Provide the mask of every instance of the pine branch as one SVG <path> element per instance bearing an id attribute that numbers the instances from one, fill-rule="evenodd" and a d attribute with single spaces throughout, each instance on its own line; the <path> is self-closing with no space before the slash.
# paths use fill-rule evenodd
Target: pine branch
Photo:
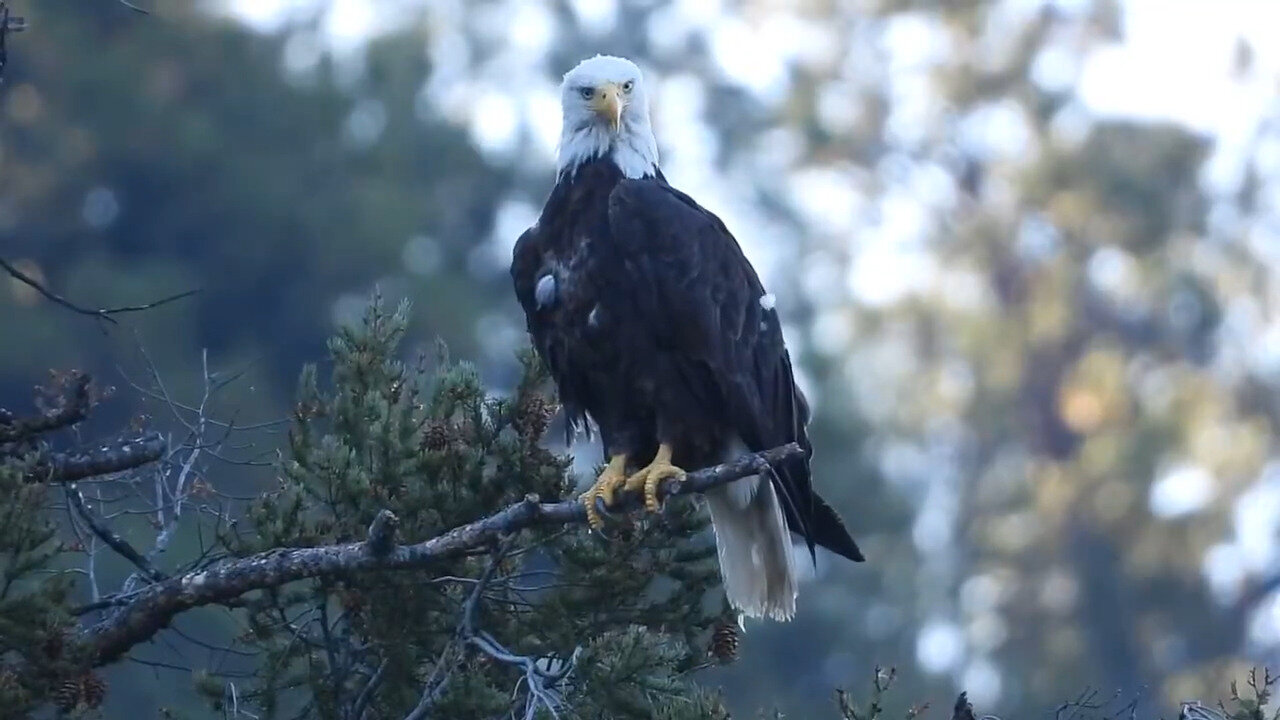
<path id="1" fill-rule="evenodd" d="M 502 537 L 534 526 L 586 524 L 586 507 L 576 498 L 548 505 L 533 495 L 496 513 L 420 543 L 392 547 L 384 555 L 371 551 L 367 541 L 306 548 L 279 548 L 236 560 L 223 561 L 202 570 L 189 572 L 142 589 L 116 613 L 84 633 L 80 640 L 95 667 L 118 661 L 135 645 L 147 641 L 181 613 L 197 607 L 226 603 L 252 591 L 277 587 L 302 579 L 372 571 L 421 569 L 492 543 Z M 683 481 L 668 478 L 659 489 L 660 498 L 701 493 L 745 476 L 766 472 L 772 466 L 803 453 L 800 447 L 793 443 L 688 474 Z M 639 493 L 623 493 L 613 511 L 629 511 L 644 506 Z"/>
<path id="2" fill-rule="evenodd" d="M 32 483 L 58 483 L 71 482 L 136 468 L 162 458 L 167 443 L 159 433 L 149 433 L 138 437 L 123 440 L 91 450 L 51 453 L 42 458 L 25 474 L 24 479 Z"/>

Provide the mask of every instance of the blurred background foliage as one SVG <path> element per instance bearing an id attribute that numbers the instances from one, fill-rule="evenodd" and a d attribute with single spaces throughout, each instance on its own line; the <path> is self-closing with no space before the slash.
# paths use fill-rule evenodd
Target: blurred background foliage
<path id="1" fill-rule="evenodd" d="M 793 623 L 749 625 L 738 664 L 706 672 L 740 711 L 775 704 L 795 717 L 832 716 L 832 687 L 868 676 L 874 664 L 898 666 L 898 693 L 942 706 L 962 687 L 980 709 L 1018 718 L 1046 712 L 1087 685 L 1139 693 L 1153 709 L 1217 693 L 1251 661 L 1277 661 L 1280 648 L 1280 465 L 1274 440 L 1280 416 L 1280 108 L 1276 57 L 1243 37 L 1218 56 L 1193 21 L 1170 26 L 1172 44 L 1220 72 L 1225 95 L 1205 95 L 1177 69 L 1100 62 L 1153 14 L 1143 0 L 945 2 L 924 0 L 404 0 L 166 1 L 145 17 L 109 0 L 14 0 L 32 29 L 10 40 L 10 62 L 0 94 L 0 254 L 85 305 L 127 305 L 198 287 L 200 295 L 108 328 L 49 304 L 18 283 L 0 282 L 0 398 L 25 398 L 50 368 L 83 368 L 124 389 L 98 413 L 104 426 L 140 412 L 166 423 L 162 406 L 127 387 L 153 364 L 177 398 L 198 396 L 203 364 L 246 372 L 218 412 L 249 423 L 286 415 L 302 363 L 320 359 L 335 322 L 357 317 L 371 288 L 415 302 L 408 336 L 419 345 L 441 338 L 499 391 L 517 381 L 524 327 L 505 272 L 512 243 L 535 216 L 552 182 L 559 74 L 595 51 L 631 56 L 647 70 L 667 177 L 725 218 L 776 295 L 815 410 L 816 479 L 865 547 L 870 562 L 857 568 L 822 557 Z M 107 713 L 192 702 L 185 671 L 133 664 L 113 669 Z M 1114 97 L 1179 94 L 1200 120 L 1099 112 L 1080 82 L 1092 67 Z M 270 477 L 244 465 L 213 463 L 206 479 L 225 491 L 252 492 Z M 157 644 L 152 653 L 179 668 L 209 664 L 197 650 Z M 1251 30 L 1248 0 L 1215 14 Z M 598 461 L 598 448 L 576 447 L 580 467 Z M 1172 17 L 1197 3 L 1160 3 Z"/>

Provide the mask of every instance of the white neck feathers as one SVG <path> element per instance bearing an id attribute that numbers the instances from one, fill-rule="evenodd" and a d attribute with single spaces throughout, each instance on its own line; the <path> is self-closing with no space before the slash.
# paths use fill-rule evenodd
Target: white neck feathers
<path id="1" fill-rule="evenodd" d="M 656 174 L 658 159 L 657 143 L 647 121 L 638 121 L 633 118 L 625 118 L 623 125 L 616 134 L 597 124 L 574 127 L 566 125 L 561 136 L 557 161 L 557 175 L 570 173 L 584 163 L 599 157 L 609 157 L 627 178 L 639 178 Z"/>

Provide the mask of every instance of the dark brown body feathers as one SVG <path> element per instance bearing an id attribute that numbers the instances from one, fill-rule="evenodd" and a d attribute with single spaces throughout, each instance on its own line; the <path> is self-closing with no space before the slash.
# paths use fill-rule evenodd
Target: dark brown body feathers
<path id="1" fill-rule="evenodd" d="M 863 557 L 836 513 L 811 489 L 807 432 L 809 408 L 795 381 L 776 311 L 760 299 L 766 294 L 756 273 L 721 220 L 666 183 L 662 175 L 629 180 L 608 160 L 596 159 L 559 178 L 537 223 L 519 238 L 510 272 L 536 349 L 550 368 L 572 428 L 588 430 L 588 416 L 599 428 L 607 455 L 622 452 L 643 461 L 651 457 L 660 441 L 673 444 L 675 464 L 690 470 L 721 462 L 738 441 L 754 452 L 796 441 L 807 450 L 805 457 L 779 468 L 772 480 L 782 503 L 787 526 L 813 547 L 818 544 L 857 562 Z"/>

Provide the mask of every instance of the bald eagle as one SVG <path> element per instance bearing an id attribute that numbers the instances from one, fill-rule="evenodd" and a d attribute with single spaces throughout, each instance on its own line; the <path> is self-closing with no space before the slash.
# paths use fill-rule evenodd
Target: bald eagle
<path id="1" fill-rule="evenodd" d="M 835 511 L 812 490 L 810 478 L 809 408 L 795 381 L 774 303 L 732 235 L 719 218 L 667 183 L 660 169 L 640 68 L 626 59 L 596 55 L 565 74 L 562 85 L 563 126 L 558 153 L 557 180 L 536 223 L 521 235 L 514 248 L 511 274 L 533 344 L 550 369 L 572 428 L 589 429 L 588 418 L 598 427 L 608 461 L 603 472 L 582 496 L 592 525 L 600 527 L 597 498 L 609 507 L 619 489 L 643 491 L 649 511 L 658 511 L 657 486 L 665 478 L 791 442 L 799 443 L 805 453 L 769 474 L 739 480 L 705 494 L 715 534 L 722 579 L 729 602 L 744 615 L 785 620 L 794 615 L 797 583 L 789 530 L 803 537 L 813 561 L 815 544 L 857 562 L 864 558 Z"/>

